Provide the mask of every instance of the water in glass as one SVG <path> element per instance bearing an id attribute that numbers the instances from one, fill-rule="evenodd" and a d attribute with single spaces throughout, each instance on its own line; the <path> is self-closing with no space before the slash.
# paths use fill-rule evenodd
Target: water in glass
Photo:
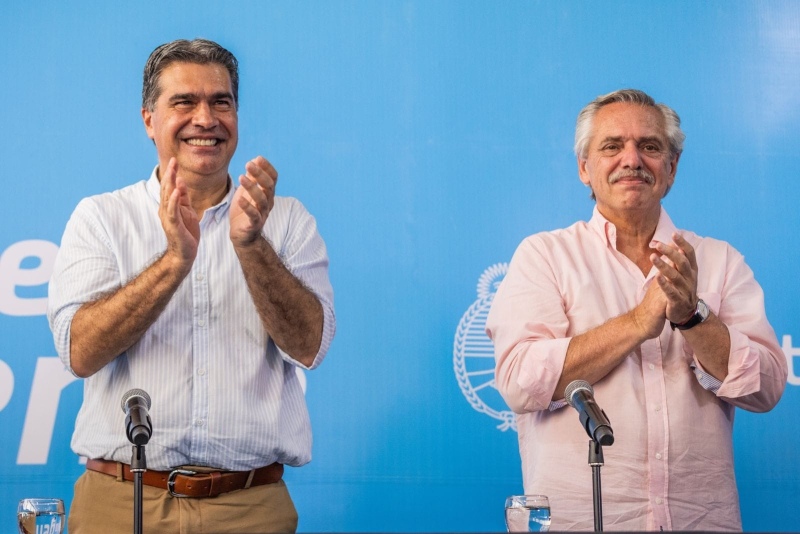
<path id="1" fill-rule="evenodd" d="M 505 511 L 506 517 L 506 527 L 509 532 L 544 532 L 549 530 L 551 519 L 549 502 L 546 496 L 538 495 L 528 495 L 526 496 L 512 496 L 507 499 Z"/>
<path id="2" fill-rule="evenodd" d="M 62 499 L 24 499 L 19 502 L 17 515 L 19 532 L 21 534 L 66 534 L 66 524 L 64 506 Z"/>

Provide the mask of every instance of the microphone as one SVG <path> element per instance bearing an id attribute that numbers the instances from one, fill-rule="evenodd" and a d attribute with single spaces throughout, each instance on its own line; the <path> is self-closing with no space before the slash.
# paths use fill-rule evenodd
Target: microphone
<path id="1" fill-rule="evenodd" d="M 126 416 L 126 431 L 129 441 L 135 445 L 143 445 L 147 444 L 152 434 L 152 425 L 148 411 L 151 405 L 151 400 L 148 394 L 144 391 L 140 389 L 131 389 L 122 396 L 122 409 Z"/>
<path id="2" fill-rule="evenodd" d="M 575 380 L 569 384 L 565 390 L 565 399 L 567 403 L 578 411 L 580 421 L 590 438 L 602 445 L 612 445 L 614 441 L 613 431 L 606 415 L 594 400 L 592 387 L 588 382 L 581 380 Z"/>

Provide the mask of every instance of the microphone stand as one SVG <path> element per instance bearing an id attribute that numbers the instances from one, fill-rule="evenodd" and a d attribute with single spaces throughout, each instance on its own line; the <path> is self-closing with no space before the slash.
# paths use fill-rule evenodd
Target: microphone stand
<path id="1" fill-rule="evenodd" d="M 131 472 L 134 473 L 134 534 L 142 534 L 142 476 L 144 471 L 146 471 L 146 458 L 144 445 L 136 444 L 132 448 Z"/>
<path id="2" fill-rule="evenodd" d="M 141 389 L 131 389 L 123 396 L 122 409 L 126 414 L 126 434 L 129 441 L 133 444 L 130 470 L 134 475 L 134 515 L 133 520 L 134 534 L 142 534 L 142 494 L 143 474 L 146 470 L 146 458 L 144 445 L 147 444 L 152 434 L 152 423 L 148 412 L 151 401 L 149 395 Z"/>
<path id="3" fill-rule="evenodd" d="M 600 473 L 600 469 L 604 464 L 602 448 L 601 444 L 593 439 L 589 440 L 589 449 L 588 464 L 592 467 L 593 477 L 593 496 L 594 518 L 594 528 L 595 532 L 603 532 L 602 511 L 601 478 Z"/>

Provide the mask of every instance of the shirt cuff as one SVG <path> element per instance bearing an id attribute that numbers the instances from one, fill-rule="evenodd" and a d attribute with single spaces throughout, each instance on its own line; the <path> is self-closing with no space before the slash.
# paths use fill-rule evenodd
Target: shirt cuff
<path id="1" fill-rule="evenodd" d="M 690 367 L 695 375 L 699 384 L 705 389 L 717 395 L 717 393 L 722 384 L 722 382 L 704 370 L 700 363 L 695 360 L 693 360 Z"/>

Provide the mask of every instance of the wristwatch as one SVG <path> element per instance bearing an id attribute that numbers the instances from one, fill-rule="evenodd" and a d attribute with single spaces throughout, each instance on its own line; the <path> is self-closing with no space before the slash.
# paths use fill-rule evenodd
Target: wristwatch
<path id="1" fill-rule="evenodd" d="M 698 299 L 697 306 L 695 312 L 686 322 L 679 324 L 671 322 L 670 323 L 672 329 L 687 330 L 692 328 L 697 325 L 706 321 L 710 314 L 710 310 L 706 304 L 702 299 Z"/>

